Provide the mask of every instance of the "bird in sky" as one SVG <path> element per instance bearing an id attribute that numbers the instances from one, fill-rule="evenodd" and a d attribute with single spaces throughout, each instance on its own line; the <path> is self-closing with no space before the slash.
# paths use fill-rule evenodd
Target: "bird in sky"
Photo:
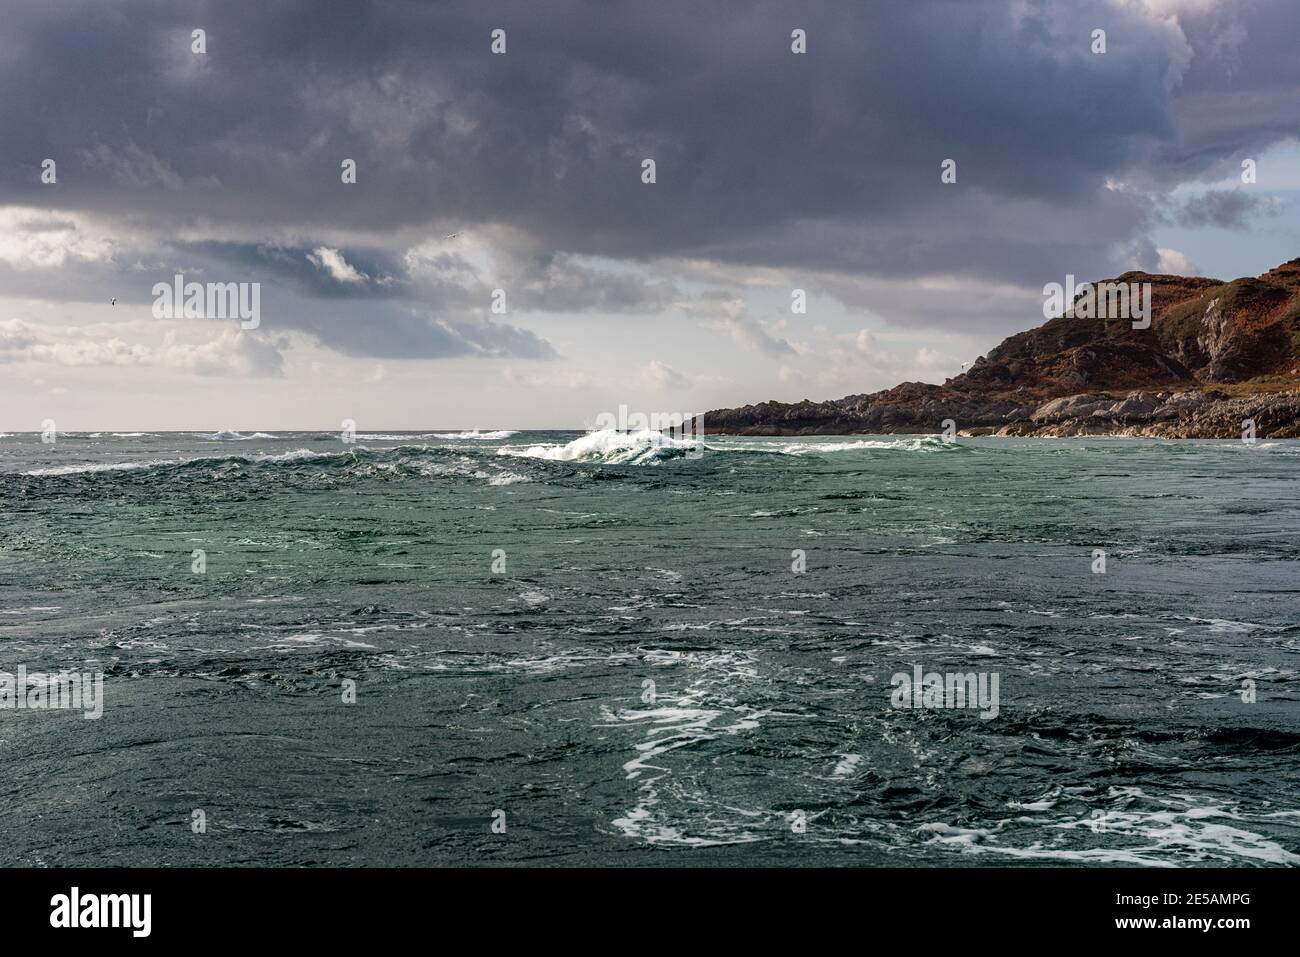
<path id="1" fill-rule="evenodd" d="M 458 232 L 454 232 L 443 237 L 447 240 L 457 238 L 460 234 L 459 230 Z"/>
<path id="2" fill-rule="evenodd" d="M 114 297 L 112 298 L 111 299 L 111 305 L 115 305 L 116 303 L 116 298 Z"/>

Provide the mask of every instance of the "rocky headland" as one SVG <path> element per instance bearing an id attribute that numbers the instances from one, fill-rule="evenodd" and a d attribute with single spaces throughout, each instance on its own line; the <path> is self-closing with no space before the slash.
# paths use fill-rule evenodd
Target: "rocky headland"
<path id="1" fill-rule="evenodd" d="M 887 390 L 826 401 L 770 402 L 708 412 L 703 417 L 706 432 L 753 435 L 932 433 L 942 431 L 944 420 L 952 420 L 960 434 L 1026 436 L 1122 435 L 1180 438 L 1240 438 L 1245 420 L 1252 420 L 1258 438 L 1300 438 L 1300 258 L 1257 277 L 1229 281 L 1129 272 L 1104 283 L 1151 285 L 1150 327 L 1137 329 L 1129 318 L 1097 318 L 1075 304 L 1062 315 L 1010 338 L 972 363 L 970 370 L 939 385 L 908 381 Z"/>

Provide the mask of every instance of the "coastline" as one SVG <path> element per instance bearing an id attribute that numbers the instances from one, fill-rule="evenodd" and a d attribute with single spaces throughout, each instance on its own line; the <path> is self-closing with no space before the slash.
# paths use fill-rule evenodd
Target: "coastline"
<path id="1" fill-rule="evenodd" d="M 1236 396 L 1217 390 L 1190 389 L 1183 391 L 1149 391 L 1081 393 L 1009 408 L 1001 401 L 984 404 L 933 397 L 910 404 L 877 400 L 846 406 L 847 401 L 785 405 L 773 402 L 705 414 L 704 433 L 761 436 L 936 434 L 949 429 L 962 436 L 1047 437 L 1139 437 L 1181 439 L 1300 439 L 1300 391 L 1263 392 Z"/>
<path id="2" fill-rule="evenodd" d="M 968 370 L 939 384 L 911 381 L 880 391 L 824 401 L 770 402 L 704 412 L 704 431 L 757 435 L 964 433 L 974 435 L 1051 436 L 1117 435 L 1174 438 L 1300 438 L 1300 259 L 1292 259 L 1257 277 L 1229 281 L 1129 272 L 1099 285 L 1146 289 L 1150 296 L 1142 323 L 1100 317 L 1082 294 L 1061 314 L 1034 328 L 1013 335 L 970 364 Z"/>

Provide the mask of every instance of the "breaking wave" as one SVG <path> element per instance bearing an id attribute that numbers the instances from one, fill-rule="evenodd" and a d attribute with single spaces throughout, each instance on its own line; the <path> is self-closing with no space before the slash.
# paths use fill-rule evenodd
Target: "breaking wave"
<path id="1" fill-rule="evenodd" d="M 505 486 L 534 481 L 531 477 L 502 467 L 492 458 L 438 446 L 406 445 L 379 449 L 357 448 L 335 451 L 320 451 L 304 447 L 287 452 L 141 460 L 137 461 L 76 463 L 30 469 L 18 474 L 38 478 L 61 478 L 93 477 L 106 473 L 152 473 L 164 478 L 183 476 L 186 481 L 196 477 L 206 480 L 234 479 L 257 470 L 280 469 L 280 478 L 330 482 L 342 478 L 391 478 L 407 476 L 480 480 L 492 486 Z"/>
<path id="2" fill-rule="evenodd" d="M 566 443 L 545 443 L 528 446 L 506 446 L 499 449 L 497 454 L 555 461 L 613 464 L 655 464 L 682 457 L 700 447 L 697 439 L 672 437 L 653 430 L 630 432 L 599 429 Z M 969 447 L 928 435 L 888 440 L 868 439 L 832 442 L 786 441 L 739 441 L 729 438 L 713 437 L 704 449 L 710 454 L 758 453 L 799 456 L 871 450 L 913 452 L 940 452 L 969 451 Z"/>
<path id="3" fill-rule="evenodd" d="M 144 462 L 102 463 L 74 464 L 29 470 L 21 473 L 30 476 L 58 476 L 82 474 L 92 474 L 106 472 L 141 470 L 179 464 L 179 460 L 155 460 Z"/>
<path id="4" fill-rule="evenodd" d="M 783 441 L 749 442 L 742 443 L 729 441 L 719 447 L 723 450 L 758 451 L 798 456 L 869 450 L 920 452 L 936 452 L 969 451 L 970 447 L 959 443 L 946 441 L 939 436 L 923 435 L 896 439 L 867 439 L 835 442 Z"/>
<path id="5" fill-rule="evenodd" d="M 214 433 L 196 433 L 197 437 L 215 441 L 242 441 L 258 439 L 275 439 L 274 435 L 262 432 L 257 432 L 247 435 L 234 431 L 221 430 Z"/>
<path id="6" fill-rule="evenodd" d="M 594 462 L 608 464 L 655 464 L 673 458 L 679 458 L 698 448 L 698 443 L 688 439 L 675 439 L 656 431 L 646 430 L 627 433 L 614 430 L 599 430 L 584 435 L 567 443 L 548 443 L 529 446 L 507 446 L 498 450 L 498 454 L 555 461 L 578 462 Z"/>

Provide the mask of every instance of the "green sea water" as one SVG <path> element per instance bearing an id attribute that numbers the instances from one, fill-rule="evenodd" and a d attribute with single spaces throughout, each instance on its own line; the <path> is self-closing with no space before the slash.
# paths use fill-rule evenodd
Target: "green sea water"
<path id="1" fill-rule="evenodd" d="M 1300 864 L 1300 443 L 1094 439 L 940 439 L 932 437 L 709 438 L 702 458 L 617 433 L 364 433 L 349 445 L 333 433 L 243 434 L 0 434 L 0 671 L 103 673 L 103 717 L 89 721 L 77 710 L 0 709 L 0 861 L 8 865 L 1191 865 Z M 971 707 L 901 707 L 897 675 L 997 676 L 997 714 Z"/>

